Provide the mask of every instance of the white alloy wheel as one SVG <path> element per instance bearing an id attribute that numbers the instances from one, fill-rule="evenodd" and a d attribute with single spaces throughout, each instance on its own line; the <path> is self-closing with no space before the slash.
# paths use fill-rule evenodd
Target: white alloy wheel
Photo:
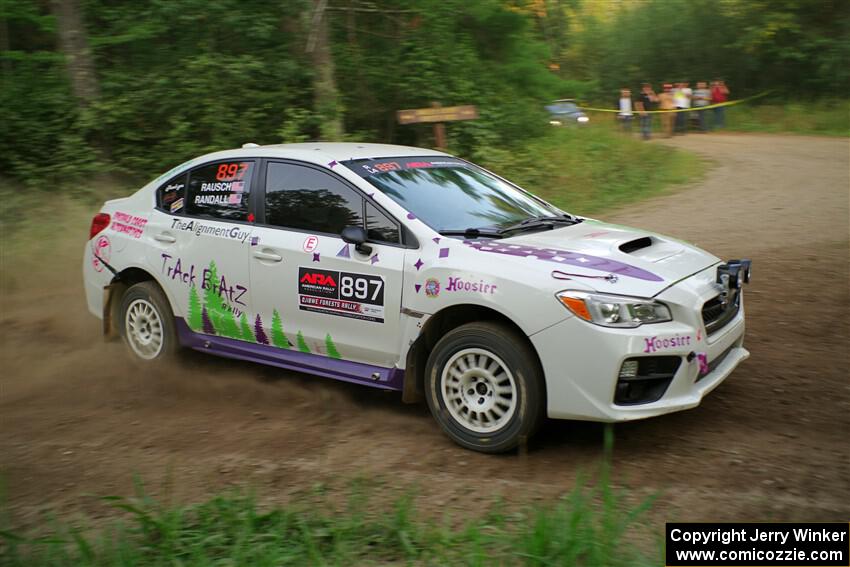
<path id="1" fill-rule="evenodd" d="M 508 366 L 497 356 L 491 352 L 480 348 L 466 348 L 455 353 L 444 365 L 440 381 L 442 394 L 447 410 L 456 422 L 466 428 L 477 433 L 491 433 L 499 430 L 509 423 L 516 411 L 518 398 L 516 381 Z"/>
<path id="2" fill-rule="evenodd" d="M 163 349 L 164 342 L 162 321 L 158 312 L 154 305 L 146 299 L 134 299 L 126 309 L 125 318 L 125 327 L 127 342 L 136 355 L 145 360 L 151 360 L 157 357 Z"/>

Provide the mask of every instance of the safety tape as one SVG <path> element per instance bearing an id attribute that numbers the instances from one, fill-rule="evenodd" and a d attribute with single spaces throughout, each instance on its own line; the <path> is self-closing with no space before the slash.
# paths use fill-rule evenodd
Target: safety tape
<path id="1" fill-rule="evenodd" d="M 750 101 L 759 98 L 766 96 L 774 91 L 765 91 L 765 92 L 742 99 L 704 106 L 679 109 L 644 111 L 635 109 L 631 110 L 633 114 L 671 113 L 697 111 L 735 105 Z M 606 109 L 582 106 L 578 104 L 578 108 L 583 111 L 607 112 L 619 114 L 621 111 L 617 109 Z"/>

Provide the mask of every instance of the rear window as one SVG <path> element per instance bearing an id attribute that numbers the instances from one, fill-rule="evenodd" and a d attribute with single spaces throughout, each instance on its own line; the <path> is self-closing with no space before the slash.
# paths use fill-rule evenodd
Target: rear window
<path id="1" fill-rule="evenodd" d="M 201 216 L 234 221 L 248 221 L 250 185 L 254 165 L 254 161 L 234 160 L 209 164 L 193 170 L 189 174 L 185 211 L 188 215 Z"/>

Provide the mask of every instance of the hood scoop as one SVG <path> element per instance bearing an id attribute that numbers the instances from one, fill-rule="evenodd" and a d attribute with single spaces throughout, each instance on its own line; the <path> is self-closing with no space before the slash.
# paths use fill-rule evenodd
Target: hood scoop
<path id="1" fill-rule="evenodd" d="M 645 237 L 639 238 L 622 244 L 619 246 L 619 250 L 626 254 L 630 254 L 636 251 L 652 246 L 653 242 L 652 237 L 647 236 Z"/>

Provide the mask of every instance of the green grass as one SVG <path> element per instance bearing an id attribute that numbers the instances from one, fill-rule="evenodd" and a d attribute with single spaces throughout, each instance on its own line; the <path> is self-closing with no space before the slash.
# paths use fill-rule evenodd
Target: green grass
<path id="1" fill-rule="evenodd" d="M 548 135 L 532 142 L 520 150 L 490 149 L 479 154 L 476 159 L 484 166 L 565 210 L 580 214 L 592 214 L 599 213 L 659 194 L 674 187 L 699 178 L 707 168 L 706 162 L 694 154 L 659 144 L 650 143 L 614 131 L 607 123 L 583 128 L 553 128 Z"/>
<path id="2" fill-rule="evenodd" d="M 459 521 L 448 515 L 439 520 L 423 520 L 408 495 L 389 505 L 373 505 L 378 495 L 362 489 L 364 482 L 352 486 L 347 503 L 339 509 L 314 502 L 267 508 L 262 506 L 252 496 L 241 493 L 222 494 L 198 505 L 166 507 L 146 496 L 140 487 L 135 498 L 107 497 L 102 500 L 125 517 L 97 526 L 56 522 L 36 535 L 27 536 L 0 528 L 0 565 L 12 567 L 37 565 L 72 566 L 245 565 L 253 567 L 291 565 L 525 565 L 529 566 L 568 565 L 637 567 L 657 564 L 661 558 L 660 548 L 655 548 L 653 561 L 632 545 L 635 539 L 646 540 L 634 529 L 652 504 L 652 498 L 629 506 L 626 494 L 611 487 L 608 464 L 603 464 L 595 486 L 582 482 L 556 502 L 508 513 L 497 503 L 480 516 Z M 609 427 L 606 446 L 611 447 Z M 610 452 L 603 462 L 610 463 Z"/>
<path id="3" fill-rule="evenodd" d="M 812 135 L 850 136 L 850 101 L 842 100 L 825 100 L 819 101 L 792 103 L 777 105 L 742 104 L 729 107 L 726 114 L 726 124 L 727 130 L 751 132 L 807 134 Z"/>

